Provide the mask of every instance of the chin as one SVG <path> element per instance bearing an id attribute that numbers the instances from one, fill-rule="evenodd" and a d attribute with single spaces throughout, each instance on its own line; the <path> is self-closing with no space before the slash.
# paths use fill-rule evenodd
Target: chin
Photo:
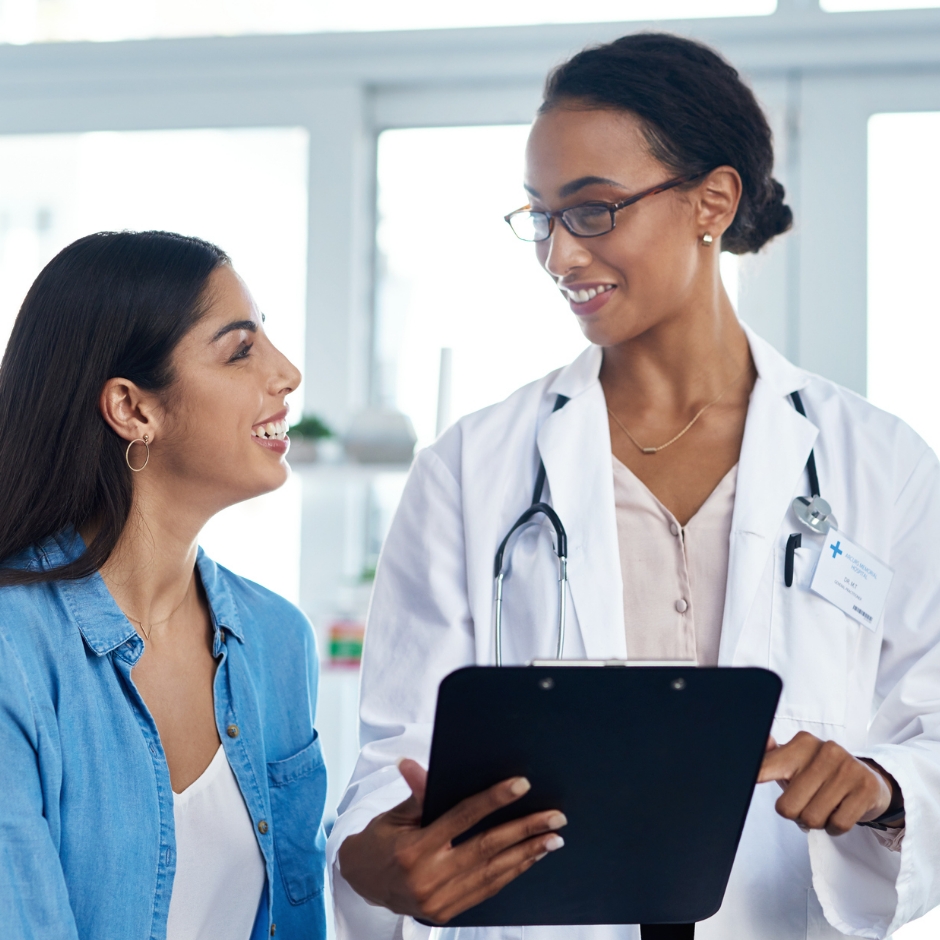
<path id="1" fill-rule="evenodd" d="M 246 469 L 250 468 L 254 472 L 242 476 L 239 481 L 241 490 L 248 491 L 240 498 L 244 500 L 264 495 L 278 489 L 285 484 L 291 474 L 291 469 L 284 456 L 277 462 L 266 455 L 266 459 L 260 468 L 256 462 L 249 463 Z"/>
<path id="2" fill-rule="evenodd" d="M 591 343 L 603 347 L 612 347 L 628 342 L 638 337 L 655 325 L 655 320 L 645 319 L 634 310 L 619 308 L 621 309 L 603 310 L 603 316 L 595 320 L 586 318 L 580 322 L 582 332 Z"/>

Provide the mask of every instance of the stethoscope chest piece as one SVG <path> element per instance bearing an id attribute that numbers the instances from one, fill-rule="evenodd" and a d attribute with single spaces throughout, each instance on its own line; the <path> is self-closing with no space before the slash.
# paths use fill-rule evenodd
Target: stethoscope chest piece
<path id="1" fill-rule="evenodd" d="M 832 514 L 832 510 L 828 502 L 820 496 L 816 495 L 810 498 L 799 496 L 792 502 L 792 507 L 797 518 L 807 529 L 815 534 L 825 535 L 832 529 L 838 529 L 837 519 Z"/>

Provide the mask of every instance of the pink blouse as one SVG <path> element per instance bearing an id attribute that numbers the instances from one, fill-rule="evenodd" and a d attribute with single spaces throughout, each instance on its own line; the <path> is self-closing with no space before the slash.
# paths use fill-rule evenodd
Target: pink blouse
<path id="1" fill-rule="evenodd" d="M 613 456 L 614 495 L 622 572 L 627 655 L 630 660 L 694 660 L 700 665 L 717 665 L 729 558 L 729 542 L 736 485 L 737 465 L 730 470 L 683 529 L 674 516 L 625 465 Z"/>

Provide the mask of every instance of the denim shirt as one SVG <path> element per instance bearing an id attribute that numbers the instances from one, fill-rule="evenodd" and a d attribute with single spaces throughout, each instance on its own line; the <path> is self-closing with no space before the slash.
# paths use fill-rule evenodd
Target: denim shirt
<path id="1" fill-rule="evenodd" d="M 80 580 L 0 588 L 0 935 L 6 940 L 164 940 L 176 862 L 173 801 L 168 768 L 155 723 L 132 682 L 132 669 L 144 651 L 142 640 L 112 598 L 99 574 Z M 267 880 L 251 939 L 321 940 L 326 934 L 324 908 L 324 840 L 321 823 L 326 791 L 325 770 L 313 721 L 317 686 L 317 659 L 314 635 L 304 615 L 284 599 L 216 565 L 200 551 L 196 565 L 210 606 L 217 669 L 214 682 L 215 723 L 251 818 L 266 867 Z M 85 546 L 75 533 L 65 533 L 26 552 L 12 563 L 19 567 L 56 567 L 78 556 Z"/>

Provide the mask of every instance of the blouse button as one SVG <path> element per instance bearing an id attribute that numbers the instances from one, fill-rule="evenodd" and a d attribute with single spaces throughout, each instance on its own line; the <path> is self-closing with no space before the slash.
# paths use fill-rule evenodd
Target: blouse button
<path id="1" fill-rule="evenodd" d="M 262 835 L 267 833 L 269 828 L 266 820 L 263 819 L 259 821 L 257 826 L 258 830 Z"/>
<path id="2" fill-rule="evenodd" d="M 670 524 L 670 530 L 673 536 L 678 536 L 680 532 L 678 525 L 674 522 Z"/>
<path id="3" fill-rule="evenodd" d="M 687 610 L 689 605 L 685 599 L 681 598 L 675 602 L 675 608 L 679 613 L 683 613 Z"/>
<path id="4" fill-rule="evenodd" d="M 235 724 L 228 725 L 226 730 L 227 734 L 230 738 L 237 738 L 240 732 L 238 726 Z"/>

